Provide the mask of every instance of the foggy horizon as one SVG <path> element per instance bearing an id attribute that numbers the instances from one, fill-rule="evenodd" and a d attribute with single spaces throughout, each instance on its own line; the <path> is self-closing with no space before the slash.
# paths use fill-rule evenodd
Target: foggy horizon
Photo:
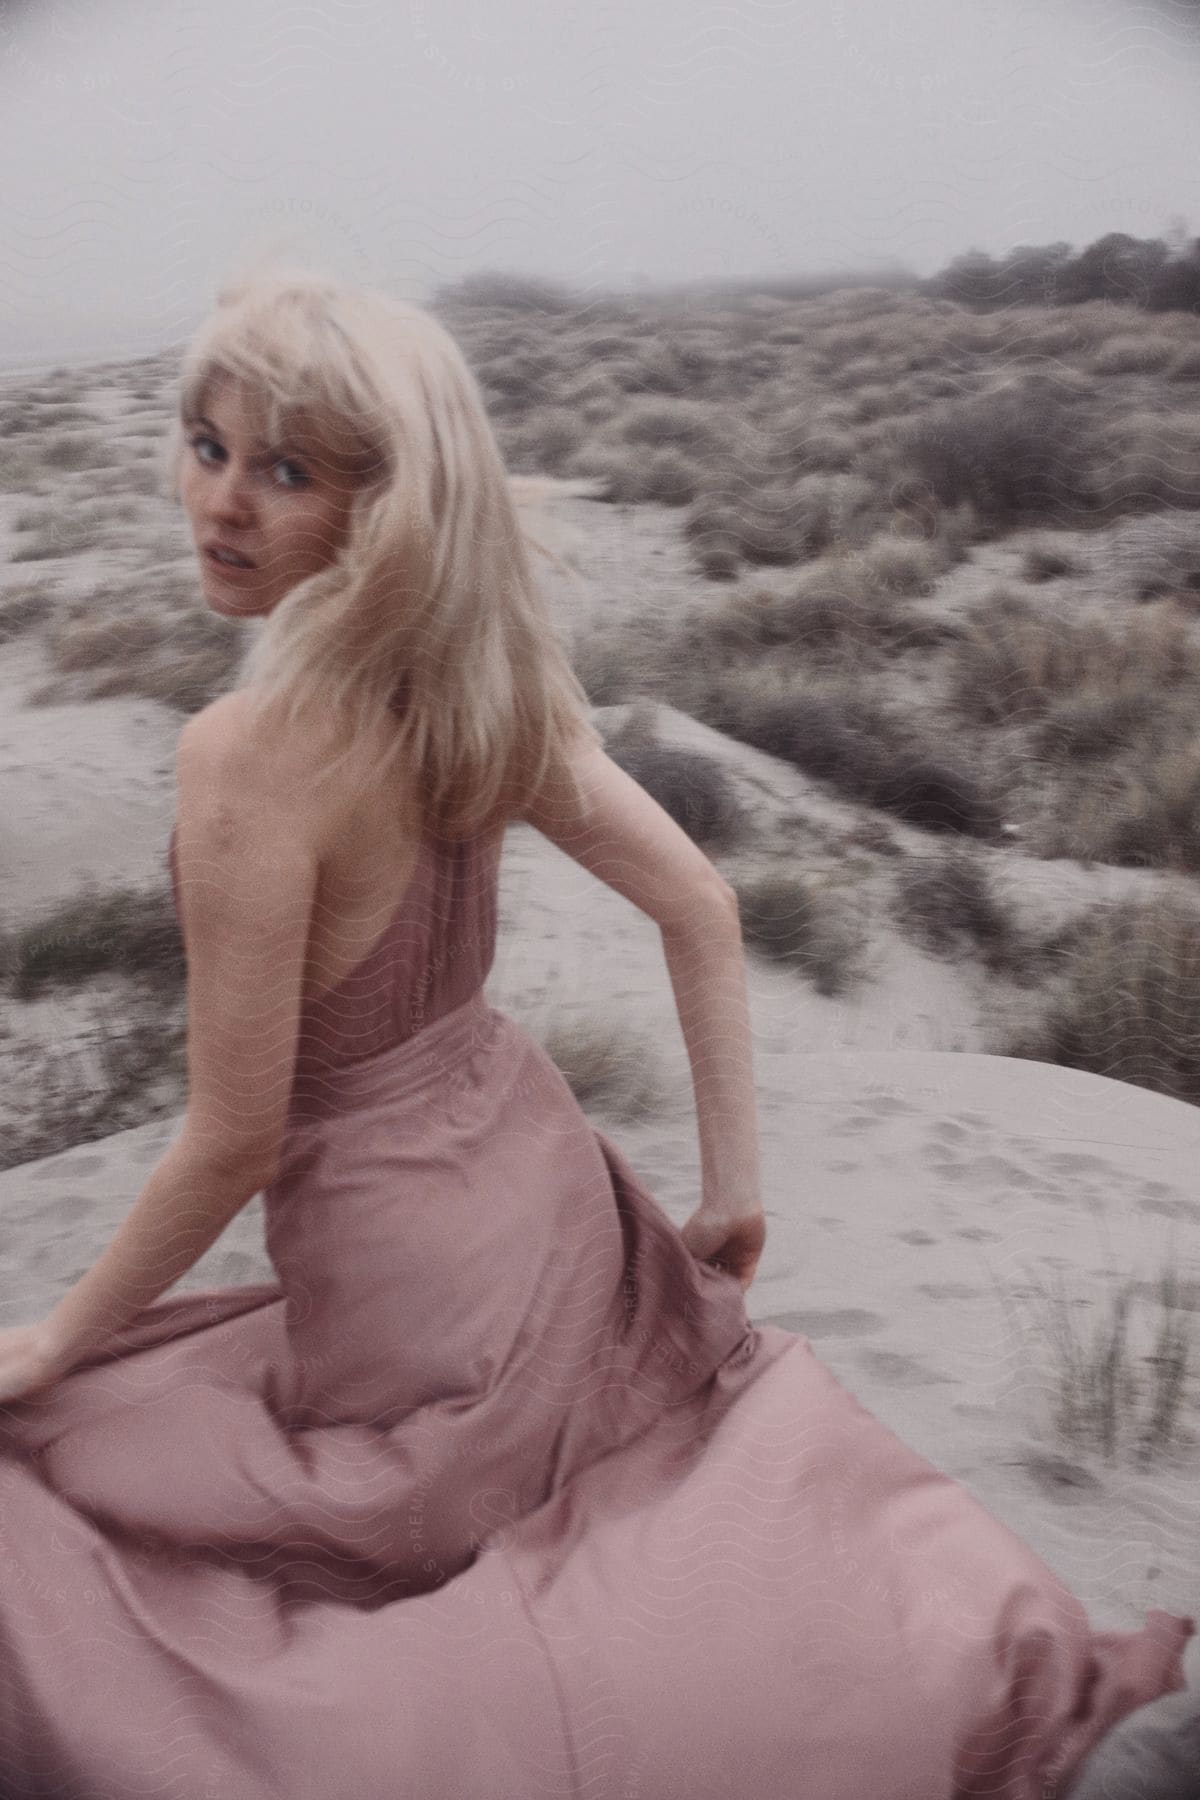
<path id="1" fill-rule="evenodd" d="M 1051 0 L 1041 13 L 925 0 L 902 20 L 876 0 L 855 7 L 833 0 L 810 14 L 765 0 L 747 9 L 659 0 L 589 16 L 507 0 L 469 0 L 443 13 L 415 0 L 398 16 L 378 0 L 295 14 L 275 0 L 213 0 L 201 12 L 151 13 L 127 0 L 101 8 L 73 0 L 0 11 L 0 142 L 5 162 L 0 367 L 8 369 L 149 356 L 187 339 L 238 265 L 268 252 L 424 302 L 437 286 L 486 269 L 559 281 L 582 293 L 781 277 L 924 280 L 973 249 L 1001 258 L 1022 244 L 1070 243 L 1074 253 L 1112 230 L 1150 238 L 1200 232 L 1197 23 L 1189 9 Z"/>

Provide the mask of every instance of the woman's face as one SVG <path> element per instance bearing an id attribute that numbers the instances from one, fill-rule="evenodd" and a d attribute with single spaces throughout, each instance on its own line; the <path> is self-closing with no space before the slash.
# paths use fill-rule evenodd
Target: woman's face
<path id="1" fill-rule="evenodd" d="M 340 462 L 313 449 L 263 442 L 257 435 L 247 392 L 241 385 L 223 377 L 210 384 L 199 415 L 183 418 L 185 441 L 180 469 L 179 495 L 188 516 L 198 558 L 205 600 L 214 611 L 232 617 L 264 617 L 300 581 L 330 565 L 345 541 L 356 484 Z M 233 566 L 218 559 L 212 547 L 217 544 L 243 558 L 249 566 Z"/>

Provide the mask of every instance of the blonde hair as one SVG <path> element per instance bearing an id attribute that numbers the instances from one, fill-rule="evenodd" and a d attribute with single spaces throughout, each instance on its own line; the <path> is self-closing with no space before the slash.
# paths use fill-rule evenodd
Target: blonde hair
<path id="1" fill-rule="evenodd" d="M 427 311 L 373 289 L 347 287 L 309 271 L 269 267 L 226 284 L 214 313 L 186 347 L 169 469 L 176 499 L 185 421 L 200 412 L 209 383 L 225 376 L 248 386 L 273 444 L 299 436 L 353 478 L 354 491 L 345 543 L 333 563 L 292 588 L 267 617 L 244 659 L 235 685 L 253 684 L 252 717 L 284 726 L 320 719 L 333 752 L 318 778 L 323 781 L 381 739 L 377 726 L 394 720 L 382 766 L 377 753 L 361 777 L 375 783 L 401 771 L 428 827 L 454 839 L 487 832 L 520 812 L 572 739 L 602 740 L 588 718 L 588 697 L 559 642 L 532 567 L 530 548 L 543 548 L 525 527 L 476 381 L 452 336 Z"/>

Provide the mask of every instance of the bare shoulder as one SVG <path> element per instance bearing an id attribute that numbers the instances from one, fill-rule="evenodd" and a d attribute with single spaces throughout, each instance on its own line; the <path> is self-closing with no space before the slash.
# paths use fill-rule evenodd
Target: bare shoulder
<path id="1" fill-rule="evenodd" d="M 192 716 L 178 734 L 176 765 L 178 788 L 190 787 L 193 804 L 201 790 L 210 801 L 225 805 L 258 806 L 300 815 L 308 804 L 313 752 L 310 741 L 300 732 L 268 738 L 255 721 L 246 698 L 239 690 L 221 695 Z"/>
<path id="2" fill-rule="evenodd" d="M 380 761 L 365 744 L 350 774 L 335 781 L 322 780 L 330 755 L 337 752 L 321 719 L 282 732 L 266 730 L 258 719 L 244 690 L 234 690 L 219 697 L 190 718 L 179 735 L 176 768 L 181 813 L 188 790 L 192 814 L 209 803 L 230 817 L 255 820 L 274 838 L 292 835 L 325 864 L 358 866 L 363 843 L 387 844 L 394 835 L 399 814 L 397 779 L 391 778 L 386 787 L 372 785 L 369 772 Z M 405 829 L 413 829 L 410 813 Z"/>

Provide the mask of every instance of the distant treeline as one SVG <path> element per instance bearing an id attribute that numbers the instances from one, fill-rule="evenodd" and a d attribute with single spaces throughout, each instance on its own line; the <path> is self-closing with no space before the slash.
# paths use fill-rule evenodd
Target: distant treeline
<path id="1" fill-rule="evenodd" d="M 757 294 L 800 299 L 863 286 L 948 299 L 978 310 L 996 310 L 1019 305 L 1065 306 L 1098 300 L 1141 308 L 1149 312 L 1188 311 L 1200 314 L 1200 237 L 1170 245 L 1164 238 L 1138 238 L 1113 231 L 1075 254 L 1068 242 L 1019 246 L 999 258 L 973 248 L 953 260 L 944 270 L 923 281 L 901 267 L 789 276 L 736 277 L 719 281 L 643 284 L 625 300 L 740 300 Z M 543 278 L 490 269 L 471 274 L 436 290 L 432 304 L 551 313 L 584 312 L 612 294 L 595 285 L 583 290 Z"/>
<path id="2" fill-rule="evenodd" d="M 1020 304 L 1069 305 L 1101 300 L 1135 306 L 1151 312 L 1200 311 L 1200 236 L 1173 250 L 1164 239 L 1137 238 L 1122 232 L 1109 233 L 1074 255 L 1069 244 L 1060 241 L 1044 246 L 1020 246 L 998 259 L 978 250 L 970 250 L 920 286 L 924 292 L 982 309 L 996 309 Z"/>

